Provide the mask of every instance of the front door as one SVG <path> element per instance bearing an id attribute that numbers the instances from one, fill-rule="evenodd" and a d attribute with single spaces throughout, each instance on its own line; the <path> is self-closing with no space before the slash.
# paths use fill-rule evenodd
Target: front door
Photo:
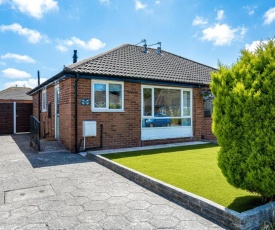
<path id="1" fill-rule="evenodd" d="M 58 139 L 59 139 L 60 135 L 59 126 L 59 106 L 60 102 L 59 97 L 59 85 L 56 85 L 55 88 L 55 138 Z"/>

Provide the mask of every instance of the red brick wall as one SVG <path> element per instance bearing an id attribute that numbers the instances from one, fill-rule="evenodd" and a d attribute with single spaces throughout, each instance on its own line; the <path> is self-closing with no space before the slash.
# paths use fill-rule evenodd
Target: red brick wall
<path id="1" fill-rule="evenodd" d="M 197 88 L 193 89 L 193 133 L 195 140 L 199 140 L 203 139 L 208 140 L 214 140 L 216 139 L 212 132 L 212 121 L 211 117 L 204 117 L 204 102 L 201 96 L 201 91 L 204 89 L 200 88 Z"/>
<path id="2" fill-rule="evenodd" d="M 97 137 L 90 137 L 86 138 L 86 147 L 100 146 L 100 123 L 104 124 L 103 125 L 103 149 L 113 148 L 132 147 L 141 145 L 140 137 L 141 135 L 140 125 L 141 109 L 141 88 L 140 84 L 124 82 L 124 112 L 117 112 L 113 113 L 107 112 L 91 112 L 91 105 L 85 106 L 80 105 L 80 98 L 91 98 L 91 80 L 80 79 L 78 82 L 78 141 L 82 136 L 82 122 L 86 120 L 92 120 L 97 122 Z"/>
<path id="3" fill-rule="evenodd" d="M 33 99 L 32 103 L 33 101 L 33 116 L 36 117 L 37 120 L 39 116 L 38 110 L 39 112 L 38 105 L 38 93 L 32 96 Z"/>
<path id="4" fill-rule="evenodd" d="M 47 111 L 43 112 L 41 112 L 40 116 L 41 132 L 41 137 L 43 138 L 47 137 L 52 138 L 54 138 L 55 134 L 55 127 L 54 106 L 54 85 L 52 85 L 46 88 L 47 98 L 47 106 L 46 104 Z M 40 110 L 42 111 L 42 93 L 41 91 L 40 100 Z M 50 116 L 48 116 L 48 106 L 51 102 L 51 107 Z"/>
<path id="5" fill-rule="evenodd" d="M 156 140 L 141 141 L 141 84 L 135 83 L 124 82 L 124 112 L 91 112 L 91 105 L 85 107 L 79 103 L 82 98 L 87 98 L 91 99 L 91 80 L 85 79 L 78 79 L 78 99 L 77 103 L 78 109 L 78 134 L 77 141 L 79 145 L 82 135 L 82 125 L 83 121 L 89 120 L 97 122 L 97 137 L 86 137 L 86 148 L 91 147 L 95 147 L 100 145 L 100 124 L 103 124 L 103 149 L 119 148 L 126 147 L 133 147 L 145 145 L 172 143 L 196 140 L 201 140 L 202 136 L 206 139 L 211 140 L 215 139 L 211 131 L 211 117 L 204 117 L 204 105 L 201 96 L 201 88 L 193 89 L 193 131 L 194 137 Z M 75 98 L 75 91 L 74 86 L 75 82 L 75 78 L 71 78 L 59 82 L 60 94 L 60 140 L 70 151 L 75 152 L 75 120 L 74 116 L 75 110 L 74 102 Z M 54 99 L 54 85 L 47 88 L 47 103 L 52 103 L 52 111 L 51 118 L 48 118 L 48 112 L 41 113 L 42 131 L 43 138 L 43 127 L 48 134 L 47 137 L 55 137 L 55 119 L 54 114 L 55 110 Z M 34 114 L 37 114 L 37 94 L 33 97 L 34 105 Z M 82 141 L 81 149 L 84 147 Z"/>
<path id="6" fill-rule="evenodd" d="M 59 110 L 60 112 L 59 120 L 60 118 L 60 140 L 70 151 L 74 152 L 75 139 L 74 118 L 74 114 L 75 112 L 74 107 L 74 83 L 75 79 L 72 78 L 61 81 L 59 84 L 60 100 Z M 82 111 L 79 111 L 79 115 L 80 113 Z"/>

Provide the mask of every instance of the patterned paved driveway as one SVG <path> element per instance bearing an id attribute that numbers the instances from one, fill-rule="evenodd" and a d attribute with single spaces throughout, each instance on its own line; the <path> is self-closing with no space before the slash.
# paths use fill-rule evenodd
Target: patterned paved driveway
<path id="1" fill-rule="evenodd" d="M 149 191 L 102 166 L 78 155 L 61 152 L 37 154 L 28 146 L 28 135 L 22 135 L 0 136 L 0 229 L 37 229 L 41 230 L 46 229 L 135 229 L 139 230 L 146 229 L 223 229 L 215 224 Z"/>

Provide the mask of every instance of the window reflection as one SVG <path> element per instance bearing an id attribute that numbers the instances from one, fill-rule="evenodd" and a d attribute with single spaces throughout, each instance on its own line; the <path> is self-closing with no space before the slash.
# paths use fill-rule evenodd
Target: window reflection
<path id="1" fill-rule="evenodd" d="M 191 91 L 180 89 L 171 89 L 156 87 L 143 87 L 143 108 L 142 114 L 144 118 L 142 118 L 142 127 L 164 127 L 191 126 Z"/>

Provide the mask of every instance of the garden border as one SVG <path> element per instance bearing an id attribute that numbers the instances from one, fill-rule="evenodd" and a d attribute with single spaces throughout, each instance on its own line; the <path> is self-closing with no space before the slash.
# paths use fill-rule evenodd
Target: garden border
<path id="1" fill-rule="evenodd" d="M 229 209 L 209 200 L 183 190 L 148 176 L 129 168 L 112 161 L 99 155 L 94 155 L 93 153 L 89 152 L 86 157 L 110 169 L 115 172 L 140 185 L 168 199 L 217 223 L 223 226 L 227 227 L 231 229 L 243 230 L 250 229 L 258 229 L 263 221 L 271 221 L 274 216 L 275 218 L 275 201 L 244 212 L 240 213 Z"/>

